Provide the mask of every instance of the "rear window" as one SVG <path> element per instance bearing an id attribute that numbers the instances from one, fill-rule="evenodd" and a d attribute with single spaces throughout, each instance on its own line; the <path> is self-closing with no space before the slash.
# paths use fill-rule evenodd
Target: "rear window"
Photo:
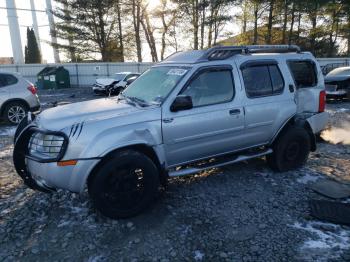
<path id="1" fill-rule="evenodd" d="M 317 85 L 317 74 L 316 67 L 314 63 L 315 62 L 304 60 L 306 61 L 288 61 L 288 65 L 289 67 L 295 82 L 297 88 L 302 88 L 313 87 Z"/>
<path id="2" fill-rule="evenodd" d="M 12 85 L 17 83 L 18 81 L 18 79 L 12 75 L 8 74 L 0 74 L 0 87 L 2 87 Z"/>

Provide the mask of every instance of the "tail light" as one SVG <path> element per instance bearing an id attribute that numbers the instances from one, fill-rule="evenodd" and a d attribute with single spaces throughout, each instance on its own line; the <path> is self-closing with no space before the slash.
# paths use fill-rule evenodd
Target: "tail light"
<path id="1" fill-rule="evenodd" d="M 318 111 L 320 112 L 324 112 L 325 111 L 326 99 L 326 94 L 325 90 L 324 90 L 320 92 L 319 97 L 319 107 Z"/>
<path id="2" fill-rule="evenodd" d="M 32 84 L 28 86 L 27 88 L 34 96 L 37 92 L 37 88 L 33 85 Z"/>

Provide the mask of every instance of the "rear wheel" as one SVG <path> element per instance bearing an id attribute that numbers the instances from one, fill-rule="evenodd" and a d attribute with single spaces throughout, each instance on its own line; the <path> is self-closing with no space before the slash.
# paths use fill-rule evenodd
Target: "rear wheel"
<path id="1" fill-rule="evenodd" d="M 273 153 L 267 156 L 267 161 L 270 167 L 275 170 L 281 172 L 290 170 L 298 168 L 305 164 L 309 155 L 311 146 L 310 139 L 309 135 L 305 129 L 300 127 L 292 127 L 281 135 L 275 142 L 273 146 Z"/>
<path id="2" fill-rule="evenodd" d="M 89 180 L 88 189 L 90 195 L 96 208 L 104 215 L 110 218 L 124 218 L 136 215 L 142 211 L 153 203 L 158 192 L 159 186 L 159 172 L 152 160 L 145 155 L 136 151 L 130 150 L 124 150 L 116 153 L 102 164 Z"/>
<path id="3" fill-rule="evenodd" d="M 26 116 L 28 112 L 28 108 L 23 103 L 17 102 L 11 102 L 5 107 L 4 114 L 5 120 L 9 123 L 15 125 L 15 124 L 19 124 Z"/>

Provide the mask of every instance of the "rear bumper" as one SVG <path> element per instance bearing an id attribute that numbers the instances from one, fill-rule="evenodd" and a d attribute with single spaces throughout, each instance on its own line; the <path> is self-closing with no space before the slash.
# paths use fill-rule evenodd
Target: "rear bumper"
<path id="1" fill-rule="evenodd" d="M 306 119 L 306 120 L 309 124 L 314 134 L 318 134 L 319 133 L 325 129 L 328 123 L 329 115 L 327 112 L 321 112 L 323 113 L 318 113 L 311 116 Z"/>

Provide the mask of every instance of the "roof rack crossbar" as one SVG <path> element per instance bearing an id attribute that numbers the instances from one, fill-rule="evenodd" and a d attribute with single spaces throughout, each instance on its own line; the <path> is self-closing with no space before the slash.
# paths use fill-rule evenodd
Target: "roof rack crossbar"
<path id="1" fill-rule="evenodd" d="M 217 46 L 207 49 L 203 55 L 196 61 L 198 62 L 216 60 L 224 60 L 238 54 L 261 53 L 284 53 L 293 52 L 300 53 L 301 51 L 299 47 L 295 45 L 249 45 L 245 46 Z"/>

